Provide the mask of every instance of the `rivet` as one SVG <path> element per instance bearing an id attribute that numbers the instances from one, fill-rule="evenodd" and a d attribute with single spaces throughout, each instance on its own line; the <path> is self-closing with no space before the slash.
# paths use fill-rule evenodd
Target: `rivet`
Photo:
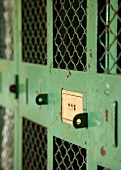
<path id="1" fill-rule="evenodd" d="M 82 119 L 77 119 L 77 123 L 76 121 L 77 125 L 80 125 L 82 121 L 80 120 Z"/>
<path id="2" fill-rule="evenodd" d="M 104 156 L 106 155 L 106 149 L 107 148 L 103 147 L 101 149 L 101 155 Z"/>

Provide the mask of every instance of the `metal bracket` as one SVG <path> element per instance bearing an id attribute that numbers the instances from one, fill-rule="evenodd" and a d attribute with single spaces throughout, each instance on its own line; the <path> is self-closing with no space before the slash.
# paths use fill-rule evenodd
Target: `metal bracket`
<path id="1" fill-rule="evenodd" d="M 74 117 L 73 122 L 73 126 L 76 128 L 85 128 L 86 127 L 87 129 L 88 125 L 88 113 L 81 113 L 83 114 L 78 114 Z"/>
<path id="2" fill-rule="evenodd" d="M 36 104 L 39 105 L 47 105 L 48 103 L 48 94 L 39 94 L 36 98 Z"/>

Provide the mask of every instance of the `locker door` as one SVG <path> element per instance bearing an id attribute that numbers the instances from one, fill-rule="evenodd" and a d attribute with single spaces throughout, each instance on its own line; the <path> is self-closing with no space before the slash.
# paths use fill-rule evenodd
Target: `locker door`
<path id="1" fill-rule="evenodd" d="M 70 10 L 70 4 L 65 4 L 65 11 L 69 9 L 70 14 L 76 12 L 77 10 L 79 14 L 78 5 L 81 13 L 74 17 L 78 23 L 83 20 L 80 30 L 77 24 L 73 23 L 69 32 L 65 39 L 64 47 L 67 46 L 69 36 L 71 36 L 71 31 L 75 32 L 76 28 L 79 32 L 74 35 L 75 40 L 69 46 L 64 58 L 71 59 L 70 55 L 75 55 L 75 61 L 70 62 L 63 58 L 62 67 L 59 68 L 59 62 L 63 55 L 58 52 L 62 49 L 63 54 L 65 50 L 61 46 L 58 50 L 57 47 L 60 37 L 58 38 L 56 27 L 61 27 L 56 20 L 56 11 L 61 9 L 60 4 L 58 9 L 57 1 L 50 1 L 41 0 L 31 1 L 21 0 L 19 4 L 20 23 L 19 28 L 20 35 L 19 39 L 20 43 L 19 72 L 20 73 L 19 90 L 20 94 L 19 107 L 21 125 L 20 126 L 20 133 L 22 138 L 20 146 L 22 151 L 19 155 L 21 159 L 21 164 L 20 169 L 58 169 L 59 167 L 62 169 L 68 169 L 70 166 L 70 161 L 73 162 L 70 168 L 77 169 L 82 167 L 86 169 L 87 128 L 83 128 L 80 132 L 76 131 L 72 124 L 72 119 L 69 124 L 62 122 L 61 113 L 62 101 L 61 103 L 62 95 L 62 89 L 74 93 L 79 92 L 76 96 L 76 102 L 78 97 L 79 97 L 85 108 L 86 96 L 85 88 L 86 82 L 86 7 L 86 3 L 82 2 L 82 7 L 80 2 L 74 3 Z M 74 111 L 75 107 L 75 103 L 69 103 L 72 105 L 70 109 Z M 75 48 L 76 52 L 74 54 L 71 48 Z M 79 103 L 79 111 L 83 111 Z M 82 43 L 80 46 L 79 42 L 82 38 Z M 61 32 L 65 31 L 63 26 Z M 69 22 L 74 19 L 72 17 Z M 69 21 L 65 21 L 65 24 Z M 69 96 L 73 97 L 73 94 Z M 84 18 L 81 17 L 82 14 Z M 68 54 L 70 49 L 70 54 Z M 78 80 L 79 77 L 80 83 Z M 57 160 L 61 158 L 61 160 Z"/>
<path id="2" fill-rule="evenodd" d="M 20 97 L 19 105 L 20 121 L 20 133 L 22 139 L 20 143 L 21 153 L 20 151 L 21 166 L 18 168 L 23 170 L 30 169 L 47 169 L 47 129 L 49 125 L 48 100 L 48 87 L 49 83 L 48 79 L 49 75 L 49 66 L 47 56 L 47 1 L 43 0 L 42 1 L 38 0 L 34 1 L 21 0 L 18 5 L 19 11 L 19 40 L 20 44 L 19 53 L 19 69 L 20 77 L 19 75 L 20 81 L 19 87 Z"/>
<path id="3" fill-rule="evenodd" d="M 0 170 L 3 166 L 4 169 L 12 169 L 17 166 L 16 165 L 16 161 L 14 161 L 14 159 L 18 160 L 17 153 L 18 151 L 15 150 L 18 141 L 18 137 L 17 133 L 18 129 L 16 122 L 18 119 L 18 102 L 17 104 L 18 96 L 18 77 L 17 56 L 16 45 L 17 43 L 15 38 L 16 30 L 15 31 L 16 23 L 14 22 L 14 18 L 16 21 L 16 11 L 13 4 L 15 2 L 12 0 L 1 0 L 0 3 Z"/>
<path id="4" fill-rule="evenodd" d="M 88 131 L 86 125 L 87 117 L 86 119 L 87 111 L 87 90 L 86 86 L 87 68 L 87 9 L 87 1 L 72 1 L 53 0 L 53 2 L 49 1 L 51 9 L 51 18 L 50 22 L 52 29 L 50 28 L 49 32 L 51 31 L 52 35 L 50 39 L 54 42 L 49 49 L 49 53 L 51 54 L 51 58 L 52 62 L 50 75 L 49 78 L 49 83 L 51 80 L 51 84 L 49 88 L 53 104 L 49 105 L 50 114 L 52 118 L 52 124 L 50 125 L 50 129 L 52 138 L 51 142 L 53 147 L 51 150 L 54 157 L 50 158 L 54 165 L 49 168 L 54 170 L 59 169 L 82 169 L 86 170 L 87 165 L 87 161 Z M 82 120 L 83 127 L 79 129 L 75 129 L 73 122 L 74 117 L 79 114 L 83 115 L 85 119 L 78 119 L 75 121 L 77 125 L 81 125 Z"/>
<path id="5" fill-rule="evenodd" d="M 120 113 L 121 110 L 120 105 L 121 98 L 120 87 L 121 79 L 120 75 L 121 71 L 121 45 L 120 47 L 121 42 L 120 38 L 121 34 L 121 19 L 121 2 L 112 0 L 108 1 L 98 1 L 96 8 L 98 12 L 94 13 L 96 4 L 88 3 L 91 5 L 88 12 L 89 18 L 89 37 L 88 41 L 90 48 L 87 50 L 91 49 L 92 53 L 89 58 L 90 70 L 87 77 L 88 82 L 87 85 L 88 92 L 87 97 L 87 102 L 89 115 L 94 118 L 89 120 L 88 136 L 89 142 L 89 147 L 88 151 L 89 157 L 89 165 L 92 166 L 88 169 L 92 169 L 105 170 L 103 169 L 117 170 L 121 169 L 120 154 L 121 154 L 120 121 L 121 120 Z M 97 24 L 95 25 L 96 29 L 94 32 L 91 27 L 97 20 Z M 96 38 L 95 41 L 91 41 L 94 39 L 93 36 Z M 91 68 L 93 64 L 94 68 L 92 70 Z"/>

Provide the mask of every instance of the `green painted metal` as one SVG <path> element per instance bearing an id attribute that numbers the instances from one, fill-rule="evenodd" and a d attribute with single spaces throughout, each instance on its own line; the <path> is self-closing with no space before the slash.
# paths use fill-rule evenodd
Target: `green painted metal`
<path id="1" fill-rule="evenodd" d="M 22 170 L 22 166 L 23 157 L 22 159 L 23 145 L 23 118 L 28 119 L 47 128 L 47 170 L 54 170 L 53 163 L 53 137 L 56 137 L 74 144 L 86 149 L 87 155 L 86 154 L 87 168 L 84 170 L 98 170 L 98 165 L 108 168 L 111 170 L 121 170 L 121 137 L 120 133 L 121 125 L 120 123 L 121 117 L 120 113 L 121 109 L 121 103 L 120 105 L 121 98 L 120 89 L 121 79 L 120 74 L 116 74 L 116 65 L 109 71 L 114 61 L 110 60 L 105 68 L 105 72 L 109 72 L 111 74 L 97 73 L 97 64 L 98 60 L 97 53 L 98 49 L 97 44 L 98 8 L 98 2 L 95 0 L 87 0 L 87 36 L 86 40 L 87 44 L 86 61 L 86 72 L 54 68 L 53 65 L 53 12 L 53 3 L 56 1 L 46 0 L 47 8 L 47 65 L 37 64 L 27 62 L 23 62 L 22 57 L 23 57 L 22 48 L 22 0 L 14 0 L 13 15 L 14 21 L 13 25 L 14 49 L 14 57 L 12 61 L 0 59 L 0 105 L 12 109 L 15 114 L 15 125 L 14 170 Z M 61 121 L 61 91 L 62 89 L 84 93 L 84 112 L 87 112 L 89 116 L 89 128 L 77 129 L 72 126 Z M 15 82 L 15 75 L 19 75 L 19 98 L 17 101 L 14 94 L 10 93 L 9 86 Z M 38 106 L 35 101 L 36 97 L 40 93 L 48 94 L 48 105 Z M 115 146 L 115 101 L 118 101 L 118 130 L 117 134 L 118 138 L 118 146 Z M 115 17 L 110 27 L 116 35 L 116 17 Z M 116 59 L 116 40 L 110 51 Z M 113 34 L 109 33 L 109 37 L 106 37 L 110 44 L 114 39 Z M 114 0 L 110 0 L 110 4 L 117 10 L 117 2 Z M 106 148 L 106 154 L 102 157 L 101 150 L 102 147 Z M 112 9 L 109 16 L 112 18 L 114 13 Z"/>

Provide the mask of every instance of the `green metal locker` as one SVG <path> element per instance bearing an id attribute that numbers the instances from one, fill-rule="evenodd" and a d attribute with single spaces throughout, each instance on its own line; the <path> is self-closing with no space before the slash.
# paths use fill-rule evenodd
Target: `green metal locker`
<path id="1" fill-rule="evenodd" d="M 121 126 L 120 122 L 121 118 L 121 95 L 120 91 L 121 81 L 121 0 L 27 0 L 0 0 L 0 170 L 121 170 L 121 137 L 120 132 Z"/>

